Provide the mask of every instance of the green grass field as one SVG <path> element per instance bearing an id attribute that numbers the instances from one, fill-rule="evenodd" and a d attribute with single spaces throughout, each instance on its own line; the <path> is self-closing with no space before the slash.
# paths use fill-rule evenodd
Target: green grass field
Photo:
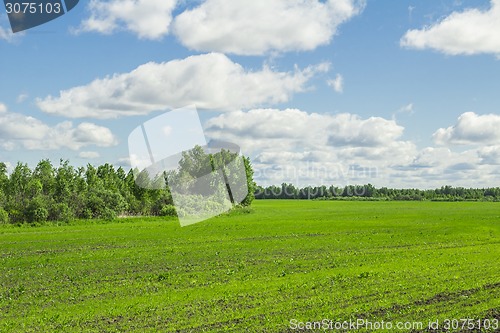
<path id="1" fill-rule="evenodd" d="M 0 332 L 221 332 L 292 332 L 291 319 L 303 322 L 327 319 L 338 321 L 362 319 L 390 322 L 424 322 L 424 330 L 416 328 L 412 332 L 426 331 L 428 321 L 465 318 L 492 319 L 500 317 L 500 204 L 494 203 L 379 202 L 294 201 L 256 201 L 252 213 L 237 212 L 183 228 L 176 221 L 159 218 L 123 219 L 108 223 L 82 221 L 62 226 L 50 225 L 35 227 L 0 226 Z M 392 333 L 413 329 L 393 329 Z"/>

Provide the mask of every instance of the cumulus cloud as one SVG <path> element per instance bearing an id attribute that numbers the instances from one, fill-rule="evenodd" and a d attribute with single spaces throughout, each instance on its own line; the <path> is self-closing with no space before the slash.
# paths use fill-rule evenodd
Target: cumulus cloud
<path id="1" fill-rule="evenodd" d="M 403 133 L 404 128 L 394 121 L 378 117 L 371 117 L 367 119 L 363 119 L 356 115 L 346 113 L 333 115 L 325 114 L 309 113 L 295 109 L 280 110 L 276 109 L 254 109 L 247 112 L 239 111 L 221 115 L 206 122 L 206 129 L 208 133 L 216 133 L 224 131 L 226 135 L 233 135 L 235 139 L 250 139 L 254 138 L 286 140 L 294 140 L 313 146 L 329 145 L 333 147 L 344 147 L 348 146 L 367 147 L 383 146 L 398 139 Z"/>
<path id="2" fill-rule="evenodd" d="M 414 107 L 413 103 L 406 104 L 408 105 L 403 106 L 393 113 L 392 118 L 394 120 L 397 118 L 398 114 L 403 114 L 412 115 L 414 112 Z"/>
<path id="3" fill-rule="evenodd" d="M 475 187 L 488 186 L 498 178 L 500 159 L 500 146 L 482 146 L 463 151 L 456 152 L 447 147 L 427 147 L 420 149 L 413 142 L 402 139 L 404 128 L 393 119 L 387 119 L 379 117 L 362 117 L 352 114 L 325 114 L 309 113 L 295 109 L 253 109 L 246 112 L 240 111 L 222 114 L 206 121 L 204 127 L 207 136 L 212 139 L 234 142 L 242 147 L 242 152 L 251 157 L 256 179 L 259 184 L 267 185 L 291 182 L 302 186 L 324 184 L 342 185 L 371 183 L 377 186 L 386 186 L 410 188 L 435 188 L 447 184 L 458 186 Z"/>
<path id="4" fill-rule="evenodd" d="M 254 109 L 247 112 L 240 111 L 222 114 L 205 122 L 205 131 L 207 136 L 212 139 L 234 142 L 242 147 L 242 151 L 252 157 L 259 182 L 269 184 L 287 181 L 304 184 L 317 184 L 322 182 L 369 183 L 378 171 L 395 164 L 406 164 L 411 162 L 416 152 L 415 144 L 400 139 L 404 129 L 394 121 L 378 117 L 363 118 L 352 114 L 325 114 L 309 113 L 295 109 Z"/>
<path id="5" fill-rule="evenodd" d="M 435 167 L 439 166 L 448 161 L 452 158 L 453 154 L 449 148 L 441 147 L 427 147 L 418 152 L 418 153 L 413 160 L 409 167 L 414 168 L 428 168 Z"/>
<path id="6" fill-rule="evenodd" d="M 500 145 L 497 145 L 493 146 L 481 147 L 478 151 L 478 155 L 482 164 L 496 165 L 500 165 Z"/>
<path id="7" fill-rule="evenodd" d="M 11 30 L 7 29 L 9 28 L 5 28 L 1 26 L 0 27 L 0 40 L 4 40 L 8 42 L 10 42 L 14 39 L 14 35 Z"/>
<path id="8" fill-rule="evenodd" d="M 123 116 L 142 115 L 155 111 L 194 105 L 199 108 L 226 111 L 250 108 L 287 102 L 294 93 L 305 91 L 309 80 L 319 73 L 329 71 L 329 64 L 325 63 L 289 72 L 277 72 L 266 66 L 257 71 L 246 70 L 240 65 L 233 62 L 223 54 L 212 53 L 161 63 L 151 62 L 143 65 L 129 73 L 119 74 L 96 80 L 86 85 L 61 91 L 58 97 L 49 96 L 43 99 L 37 99 L 37 105 L 44 112 L 74 118 L 82 117 L 105 118 L 115 118 Z"/>
<path id="9" fill-rule="evenodd" d="M 446 54 L 455 55 L 463 54 L 468 55 L 487 53 L 500 56 L 500 35 L 497 33 L 500 29 L 500 0 L 491 0 L 491 8 L 485 11 L 477 9 L 468 9 L 462 12 L 455 12 L 434 24 L 420 29 L 408 30 L 399 43 L 404 47 L 419 49 L 434 49 Z"/>
<path id="10" fill-rule="evenodd" d="M 344 80 L 342 76 L 343 75 L 337 74 L 335 78 L 336 79 L 332 79 L 328 80 L 327 81 L 328 86 L 332 87 L 335 92 L 341 93 L 343 92 Z"/>
<path id="11" fill-rule="evenodd" d="M 173 25 L 173 30 L 180 42 L 189 48 L 201 51 L 213 51 L 243 55 L 259 55 L 274 51 L 280 52 L 313 50 L 319 46 L 328 44 L 337 32 L 339 26 L 362 11 L 365 1 L 347 0 L 329 0 L 325 1 L 311 0 L 276 0 L 272 1 L 258 0 L 251 1 L 237 0 L 230 1 L 220 0 L 207 0 L 198 6 L 190 10 L 186 10 L 175 18 Z"/>
<path id="12" fill-rule="evenodd" d="M 77 143 L 88 144 L 92 143 L 98 146 L 104 147 L 108 147 L 116 144 L 117 141 L 112 133 L 108 128 L 96 125 L 96 124 L 85 122 L 78 125 L 72 132 L 72 137 Z"/>
<path id="13" fill-rule="evenodd" d="M 5 41 L 9 43 L 13 43 L 19 41 L 19 38 L 25 34 L 24 32 L 20 32 L 15 34 L 13 33 L 11 28 L 10 28 L 8 19 L 7 15 L 0 13 L 0 41 Z"/>
<path id="14" fill-rule="evenodd" d="M 445 147 L 428 147 L 418 151 L 412 163 L 395 167 L 390 174 L 393 181 L 405 187 L 434 188 L 440 187 L 444 185 L 450 185 L 468 187 L 487 187 L 498 180 L 498 168 L 494 165 L 482 163 L 477 149 L 471 149 L 459 152 L 453 151 Z"/>
<path id="15" fill-rule="evenodd" d="M 22 103 L 26 101 L 28 99 L 29 95 L 25 93 L 22 93 L 18 95 L 17 100 L 16 98 L 17 103 Z"/>
<path id="16" fill-rule="evenodd" d="M 132 166 L 131 159 L 130 157 L 121 157 L 123 158 L 119 158 L 114 164 L 118 166 L 126 167 L 130 168 Z"/>
<path id="17" fill-rule="evenodd" d="M 108 128 L 99 126 L 91 123 L 81 123 L 75 127 L 72 122 L 67 121 L 51 126 L 34 117 L 28 116 L 22 114 L 9 112 L 3 104 L 0 104 L 0 144 L 4 149 L 11 150 L 20 147 L 30 150 L 55 150 L 63 148 L 68 148 L 74 150 L 79 150 L 80 148 L 93 145 L 101 147 L 109 147 L 117 144 L 117 139 Z"/>
<path id="18" fill-rule="evenodd" d="M 110 34 L 118 30 L 126 30 L 133 33 L 142 39 L 159 39 L 168 34 L 170 24 L 172 20 L 172 12 L 176 5 L 177 0 L 91 0 L 88 5 L 90 16 L 81 23 L 80 27 L 75 30 L 75 32 L 86 32 L 91 31 L 106 34 Z"/>
<path id="19" fill-rule="evenodd" d="M 90 151 L 83 151 L 79 153 L 79 157 L 86 159 L 95 159 L 100 157 L 100 154 L 98 152 Z"/>
<path id="20" fill-rule="evenodd" d="M 330 116 L 327 134 L 329 132 L 328 143 L 334 146 L 344 146 L 371 147 L 382 146 L 397 139 L 403 134 L 404 128 L 396 124 L 395 120 L 389 120 L 378 117 L 371 117 L 367 119 L 361 119 L 359 116 L 350 114 L 341 114 L 334 116 Z"/>
<path id="21" fill-rule="evenodd" d="M 433 134 L 433 138 L 437 145 L 473 145 L 475 144 L 488 145 L 500 144 L 500 131 L 498 130 L 500 127 L 500 115 L 493 114 L 479 115 L 472 112 L 468 112 L 459 116 L 456 124 L 447 128 L 440 128 Z"/>
<path id="22" fill-rule="evenodd" d="M 477 150 L 473 149 L 460 152 L 455 152 L 445 147 L 427 147 L 419 151 L 412 162 L 405 168 L 409 171 L 413 170 L 418 172 L 414 173 L 430 176 L 436 179 L 446 179 L 447 175 L 451 173 L 464 172 L 476 170 L 480 167 L 480 160 L 478 156 Z"/>
<path id="23" fill-rule="evenodd" d="M 410 103 L 400 108 L 397 112 L 400 113 L 404 113 L 413 114 L 414 110 L 414 106 L 413 103 Z"/>

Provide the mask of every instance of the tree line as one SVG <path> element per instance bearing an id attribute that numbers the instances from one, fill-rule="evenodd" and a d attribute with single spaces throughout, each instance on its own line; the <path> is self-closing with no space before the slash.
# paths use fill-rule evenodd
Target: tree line
<path id="1" fill-rule="evenodd" d="M 32 171 L 26 163 L 18 163 L 9 174 L 5 163 L 0 162 L 0 223 L 28 223 L 48 221 L 68 221 L 74 219 L 113 219 L 120 215 L 155 216 L 177 215 L 165 173 L 157 175 L 149 175 L 146 170 L 126 170 L 121 167 L 116 168 L 108 163 L 96 167 L 90 164 L 85 167 L 72 167 L 67 160 L 61 160 L 59 166 L 55 167 L 50 160 L 41 160 Z M 198 150 L 183 153 L 179 168 L 173 176 L 181 177 L 186 184 L 193 184 L 201 171 L 210 173 L 211 168 L 207 170 L 207 163 L 213 166 L 216 162 L 214 155 Z M 250 192 L 240 205 L 249 206 L 254 197 L 253 171 L 248 157 L 243 159 Z"/>
<path id="2" fill-rule="evenodd" d="M 424 190 L 418 189 L 396 189 L 384 187 L 377 188 L 370 184 L 364 185 L 350 185 L 342 187 L 334 186 L 309 186 L 301 188 L 295 186 L 292 184 L 284 183 L 280 186 L 269 186 L 267 187 L 257 186 L 255 194 L 255 199 L 320 199 L 343 200 L 404 200 L 419 201 L 423 200 L 436 201 L 500 201 L 500 187 L 482 188 L 470 188 L 446 186 L 442 186 L 441 188 Z"/>

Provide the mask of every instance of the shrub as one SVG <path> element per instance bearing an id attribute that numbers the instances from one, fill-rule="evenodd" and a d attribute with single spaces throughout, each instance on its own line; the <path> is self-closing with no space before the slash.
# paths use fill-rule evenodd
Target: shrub
<path id="1" fill-rule="evenodd" d="M 24 214 L 20 211 L 16 209 L 9 209 L 8 213 L 9 215 L 9 219 L 11 223 L 20 223 L 25 221 L 24 216 Z"/>
<path id="2" fill-rule="evenodd" d="M 9 216 L 7 212 L 2 208 L 0 208 L 0 224 L 5 224 L 9 223 Z"/>
<path id="3" fill-rule="evenodd" d="M 176 208 L 172 205 L 166 205 L 161 208 L 160 213 L 159 215 L 162 216 L 173 216 L 173 217 L 177 216 Z"/>
<path id="4" fill-rule="evenodd" d="M 101 212 L 101 213 L 99 217 L 103 219 L 108 221 L 112 221 L 112 220 L 116 219 L 117 215 L 117 213 L 113 210 L 107 207 Z"/>
<path id="5" fill-rule="evenodd" d="M 85 208 L 82 213 L 79 217 L 85 219 L 91 219 L 93 218 L 93 214 L 91 209 L 87 208 Z"/>
<path id="6" fill-rule="evenodd" d="M 47 209 L 43 207 L 38 207 L 40 208 L 37 208 L 31 212 L 30 211 L 29 220 L 31 222 L 43 222 L 47 220 L 49 213 Z"/>
<path id="7" fill-rule="evenodd" d="M 49 214 L 49 218 L 50 220 L 59 221 L 69 222 L 73 217 L 73 213 L 69 207 L 66 203 L 56 203 L 58 204 L 53 204 L 50 208 Z"/>
<path id="8" fill-rule="evenodd" d="M 42 197 L 37 197 L 33 199 L 32 200 L 26 208 L 25 213 L 25 217 L 27 221 L 31 223 L 34 222 L 42 222 L 46 221 L 49 215 L 49 213 L 45 206 L 44 201 Z"/>
<path id="9" fill-rule="evenodd" d="M 86 205 L 88 209 L 92 210 L 92 217 L 101 218 L 107 220 L 111 220 L 115 219 L 118 214 L 126 210 L 127 206 L 126 202 L 123 198 L 119 193 L 115 193 L 109 190 L 91 190 L 88 194 Z"/>

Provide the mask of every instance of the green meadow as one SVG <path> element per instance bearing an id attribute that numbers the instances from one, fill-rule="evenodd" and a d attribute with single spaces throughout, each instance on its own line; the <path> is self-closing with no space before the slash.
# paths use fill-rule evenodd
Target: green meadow
<path id="1" fill-rule="evenodd" d="M 357 331 L 426 332 L 429 321 L 444 324 L 447 319 L 470 319 L 483 324 L 500 319 L 500 203 L 476 202 L 361 202 L 281 200 L 258 200 L 247 210 L 236 211 L 184 228 L 174 218 L 128 218 L 111 221 L 74 221 L 67 224 L 46 224 L 39 226 L 0 225 L 0 332 L 295 332 L 303 324 L 324 321 L 331 324 L 359 320 L 398 323 L 423 323 L 423 327 L 380 329 L 366 328 L 333 330 L 346 332 Z M 448 330 L 441 327 L 433 332 L 473 332 L 462 327 Z M 479 329 L 475 331 L 496 331 L 493 327 Z"/>

